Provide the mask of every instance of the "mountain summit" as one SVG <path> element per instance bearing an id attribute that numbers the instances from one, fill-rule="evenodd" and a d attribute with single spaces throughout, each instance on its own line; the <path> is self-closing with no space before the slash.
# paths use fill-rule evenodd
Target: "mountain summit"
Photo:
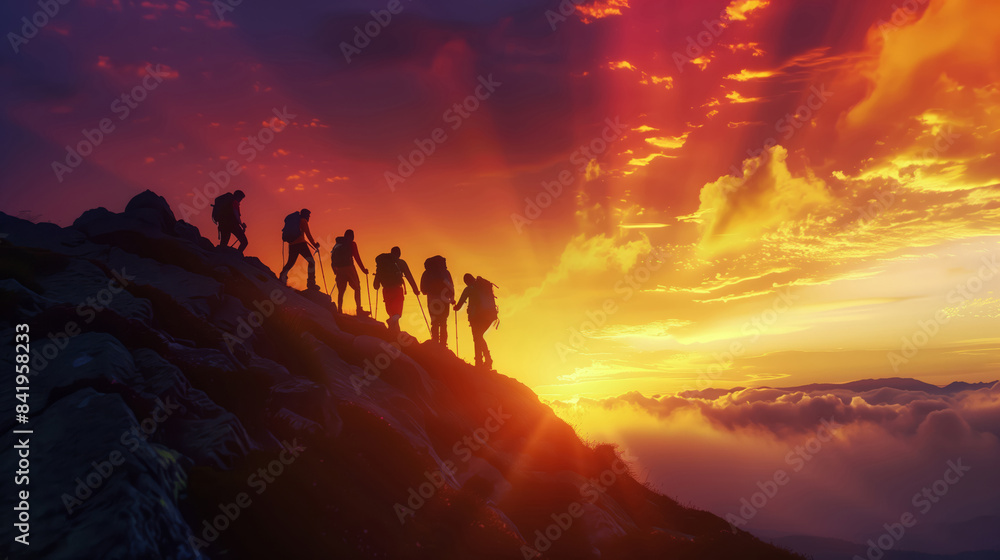
<path id="1" fill-rule="evenodd" d="M 32 223 L 0 213 L 0 307 L 5 340 L 13 342 L 16 324 L 31 327 L 27 424 L 15 424 L 13 413 L 4 417 L 3 465 L 17 464 L 13 429 L 31 429 L 27 548 L 6 537 L 11 553 L 49 559 L 208 558 L 570 559 L 701 558 L 785 559 L 798 557 L 737 531 L 716 515 L 682 506 L 640 484 L 611 446 L 588 446 L 523 384 L 503 375 L 474 368 L 441 348 L 403 334 L 395 338 L 375 320 L 338 315 L 325 294 L 288 289 L 257 259 L 214 247 L 193 225 L 177 220 L 165 200 L 148 190 L 133 198 L 121 214 L 99 208 L 85 212 L 71 227 Z M 15 402 L 15 384 L 8 380 L 1 388 L 3 402 Z M 6 512 L 18 506 L 14 492 L 4 492 L 0 500 Z M 13 344 L 3 344 L 5 362 L 14 363 Z"/>

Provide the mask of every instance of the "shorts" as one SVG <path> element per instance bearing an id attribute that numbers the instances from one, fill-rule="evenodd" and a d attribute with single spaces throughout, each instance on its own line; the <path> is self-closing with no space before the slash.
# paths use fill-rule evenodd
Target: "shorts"
<path id="1" fill-rule="evenodd" d="M 403 306 L 405 294 L 403 285 L 392 287 L 383 287 L 383 300 L 385 304 L 385 308 L 389 316 L 397 315 L 401 316 L 403 311 Z"/>
<path id="2" fill-rule="evenodd" d="M 343 291 L 347 285 L 356 291 L 360 291 L 360 283 L 357 270 L 353 264 L 348 266 L 334 267 L 333 269 L 335 274 L 338 290 Z"/>

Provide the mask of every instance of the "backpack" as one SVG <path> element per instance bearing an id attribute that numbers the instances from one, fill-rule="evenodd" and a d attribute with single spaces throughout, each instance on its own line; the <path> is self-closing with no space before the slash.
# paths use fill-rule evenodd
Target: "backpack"
<path id="1" fill-rule="evenodd" d="M 393 287 L 403 285 L 403 275 L 397 264 L 397 259 L 391 253 L 384 253 L 377 256 L 375 260 L 376 265 L 375 280 L 383 287 Z"/>
<path id="2" fill-rule="evenodd" d="M 288 215 L 284 220 L 284 225 L 281 233 L 282 241 L 285 242 L 291 243 L 301 235 L 300 221 L 301 219 L 300 212 L 296 211 Z"/>
<path id="3" fill-rule="evenodd" d="M 473 292 L 470 299 L 469 306 L 469 314 L 478 319 L 490 319 L 490 322 L 497 320 L 499 316 L 499 312 L 494 291 L 495 284 L 480 276 L 476 278 L 473 287 Z"/>
<path id="4" fill-rule="evenodd" d="M 337 237 L 336 242 L 331 252 L 331 265 L 334 267 L 344 267 L 352 265 L 352 256 L 353 258 L 351 242 L 349 242 L 343 237 Z"/>
<path id="5" fill-rule="evenodd" d="M 446 293 L 453 293 L 453 287 L 451 284 L 451 277 L 447 269 L 446 260 L 443 256 L 438 255 L 426 259 L 424 263 L 425 271 L 421 278 L 421 292 L 430 297 L 438 299 L 447 299 Z"/>
<path id="6" fill-rule="evenodd" d="M 235 217 L 233 210 L 233 199 L 234 195 L 231 193 L 225 193 L 215 198 L 213 205 L 211 216 L 213 221 L 217 224 L 224 222 L 230 222 L 234 221 Z"/>

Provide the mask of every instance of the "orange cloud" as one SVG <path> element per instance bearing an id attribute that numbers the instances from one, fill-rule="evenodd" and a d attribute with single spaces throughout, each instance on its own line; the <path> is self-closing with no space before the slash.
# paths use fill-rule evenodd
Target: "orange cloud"
<path id="1" fill-rule="evenodd" d="M 732 91 L 725 96 L 731 103 L 738 104 L 749 103 L 759 101 L 762 99 L 757 97 L 748 98 L 744 97 L 739 93 L 735 91 Z"/>
<path id="2" fill-rule="evenodd" d="M 576 8 L 581 15 L 581 20 L 585 23 L 592 23 L 593 21 L 614 15 L 622 15 L 622 10 L 629 7 L 628 0 L 598 0 L 592 4 L 582 5 L 578 5 Z"/>

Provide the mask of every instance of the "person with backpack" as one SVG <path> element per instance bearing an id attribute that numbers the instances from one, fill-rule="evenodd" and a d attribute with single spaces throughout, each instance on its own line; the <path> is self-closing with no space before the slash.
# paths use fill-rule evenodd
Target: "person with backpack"
<path id="1" fill-rule="evenodd" d="M 498 320 L 498 309 L 494 292 L 495 285 L 482 277 L 476 277 L 467 273 L 463 278 L 466 285 L 458 302 L 454 307 L 457 313 L 468 299 L 469 305 L 467 313 L 472 332 L 474 342 L 476 366 L 485 365 L 487 370 L 492 370 L 492 358 L 484 337 L 485 333 L 494 322 Z"/>
<path id="2" fill-rule="evenodd" d="M 313 239 L 309 228 L 310 210 L 303 209 L 286 216 L 282 233 L 282 240 L 289 244 L 288 260 L 281 271 L 279 279 L 282 283 L 287 284 L 288 273 L 300 255 L 308 262 L 308 270 L 307 289 L 318 289 L 315 279 L 315 261 L 312 255 L 312 248 L 319 249 L 321 245 Z"/>
<path id="3" fill-rule="evenodd" d="M 366 276 L 370 273 L 361 260 L 357 244 L 354 240 L 354 233 L 352 229 L 347 229 L 342 237 L 337 237 L 335 244 L 331 252 L 331 265 L 335 275 L 338 292 L 338 309 L 343 314 L 343 300 L 346 287 L 350 286 L 354 291 L 357 315 L 367 315 L 368 311 L 362 310 L 359 277 L 353 262 L 356 262 Z"/>
<path id="4" fill-rule="evenodd" d="M 401 252 L 400 247 L 393 247 L 389 253 L 383 253 L 375 258 L 376 268 L 374 286 L 376 290 L 383 288 L 383 299 L 388 317 L 386 323 L 391 333 L 396 334 L 400 332 L 399 321 L 402 314 L 405 295 L 404 278 L 409 281 L 415 295 L 419 296 L 420 292 L 406 262 L 400 258 Z"/>
<path id="5" fill-rule="evenodd" d="M 446 260 L 443 256 L 438 255 L 425 260 L 425 269 L 420 281 L 420 289 L 427 298 L 428 309 L 431 319 L 431 337 L 433 341 L 447 348 L 447 322 L 452 305 L 455 304 L 454 295 L 454 286 L 451 274 L 447 269 Z"/>
<path id="6" fill-rule="evenodd" d="M 238 241 L 237 251 L 243 253 L 248 244 L 245 232 L 247 226 L 241 220 L 240 202 L 245 198 L 245 193 L 241 190 L 237 190 L 232 193 L 225 193 L 217 197 L 213 204 L 212 219 L 218 226 L 220 243 L 218 247 L 228 247 L 231 236 L 235 236 Z"/>

